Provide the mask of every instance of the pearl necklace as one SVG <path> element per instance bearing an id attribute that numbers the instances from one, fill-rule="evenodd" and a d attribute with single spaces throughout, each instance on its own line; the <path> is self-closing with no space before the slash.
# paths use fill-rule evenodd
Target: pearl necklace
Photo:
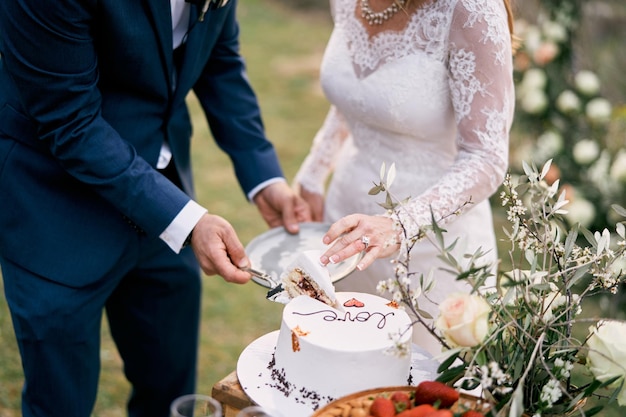
<path id="1" fill-rule="evenodd" d="M 383 23 L 389 19 L 401 10 L 403 9 L 407 2 L 407 0 L 393 0 L 392 4 L 381 12 L 374 12 L 370 6 L 369 0 L 360 0 L 361 6 L 361 13 L 363 18 L 367 21 L 369 25 L 379 25 Z"/>

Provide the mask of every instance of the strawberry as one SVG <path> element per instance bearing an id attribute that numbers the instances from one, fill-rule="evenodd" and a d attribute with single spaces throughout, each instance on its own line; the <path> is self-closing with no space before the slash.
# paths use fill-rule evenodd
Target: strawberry
<path id="1" fill-rule="evenodd" d="M 470 410 L 463 413 L 461 417 L 485 417 L 484 414 L 478 411 L 474 410 Z"/>
<path id="2" fill-rule="evenodd" d="M 429 404 L 423 404 L 415 407 L 411 409 L 406 410 L 396 415 L 396 417 L 424 417 L 429 414 L 438 410 Z"/>
<path id="3" fill-rule="evenodd" d="M 448 408 L 459 399 L 459 393 L 453 388 L 448 386 L 441 382 L 435 381 L 423 381 L 415 389 L 415 405 L 426 404 L 434 405 L 438 401 L 440 408 Z"/>
<path id="4" fill-rule="evenodd" d="M 395 408 L 393 403 L 390 398 L 380 396 L 375 398 L 370 407 L 370 411 L 369 412 L 372 417 L 391 417 L 395 416 Z"/>
<path id="5" fill-rule="evenodd" d="M 425 417 L 454 417 L 454 415 L 452 411 L 448 409 L 441 409 L 434 411 L 423 416 Z"/>
<path id="6" fill-rule="evenodd" d="M 410 408 L 411 404 L 411 399 L 408 393 L 403 391 L 396 391 L 391 395 L 390 399 L 394 404 L 396 412 L 399 413 Z"/>

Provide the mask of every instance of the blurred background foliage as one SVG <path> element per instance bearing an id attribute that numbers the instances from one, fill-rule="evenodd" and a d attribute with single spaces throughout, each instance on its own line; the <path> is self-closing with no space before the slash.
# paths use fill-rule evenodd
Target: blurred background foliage
<path id="1" fill-rule="evenodd" d="M 268 135 L 275 144 L 288 179 L 292 179 L 328 109 L 318 82 L 318 67 L 332 27 L 327 0 L 239 0 L 242 52 L 248 64 L 249 76 L 259 98 Z M 579 17 L 577 25 L 566 42 L 567 59 L 560 58 L 544 63 L 541 68 L 558 63 L 560 67 L 550 74 L 551 80 L 572 80 L 573 75 L 582 69 L 593 71 L 602 83 L 598 94 L 611 102 L 611 116 L 603 137 L 595 139 L 600 147 L 606 147 L 607 137 L 616 150 L 623 148 L 626 131 L 626 80 L 623 76 L 623 69 L 626 65 L 626 49 L 622 46 L 626 35 L 626 4 L 621 0 L 514 0 L 515 14 L 524 21 L 517 27 L 526 27 L 546 20 L 554 8 L 570 2 Z M 239 353 L 254 339 L 279 327 L 282 306 L 265 300 L 265 290 L 254 283 L 238 286 L 224 283 L 220 277 L 203 277 L 203 304 L 197 392 L 210 393 L 212 385 L 235 369 Z M 194 97 L 189 96 L 195 128 L 193 146 L 198 201 L 212 212 L 223 216 L 233 224 L 244 244 L 267 229 L 254 207 L 246 201 L 234 178 L 230 162 L 212 142 L 208 129 Z M 18 416 L 22 381 L 20 361 L 5 300 L 0 297 L 0 417 Z M 123 416 L 129 388 L 123 376 L 121 362 L 103 320 L 100 387 L 94 417 Z M 519 102 L 511 142 L 511 166 L 514 170 L 522 159 L 534 154 L 538 138 L 551 118 L 547 113 L 530 119 L 520 112 Z M 622 314 L 622 305 L 599 300 L 598 311 L 611 309 L 613 314 Z M 606 409 L 604 416 L 622 415 L 616 410 Z M 521 84 L 522 72 L 517 66 L 516 81 Z M 499 208 L 494 204 L 497 222 Z"/>

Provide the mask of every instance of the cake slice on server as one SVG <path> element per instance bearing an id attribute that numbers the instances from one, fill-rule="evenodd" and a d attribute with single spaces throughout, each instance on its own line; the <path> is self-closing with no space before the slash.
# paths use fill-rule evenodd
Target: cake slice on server
<path id="1" fill-rule="evenodd" d="M 321 255 L 321 251 L 317 250 L 308 250 L 299 253 L 289 265 L 281 276 L 281 285 L 268 293 L 268 298 L 274 301 L 281 302 L 286 304 L 292 299 L 302 295 L 307 295 L 328 305 L 337 307 L 337 300 L 334 287 L 328 269 L 320 263 L 319 259 Z"/>

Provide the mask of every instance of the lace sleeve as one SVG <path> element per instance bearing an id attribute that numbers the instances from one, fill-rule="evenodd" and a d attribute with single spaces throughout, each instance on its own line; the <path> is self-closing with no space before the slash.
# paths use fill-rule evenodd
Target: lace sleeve
<path id="1" fill-rule="evenodd" d="M 334 168 L 336 159 L 345 140 L 349 135 L 349 131 L 343 117 L 335 107 L 332 105 L 322 126 L 314 138 L 310 152 L 304 161 L 295 177 L 295 181 L 308 191 L 324 195 L 325 184 L 326 180 Z"/>
<path id="2" fill-rule="evenodd" d="M 454 162 L 440 180 L 422 194 L 409 201 L 399 215 L 399 219 L 408 230 L 410 236 L 418 235 L 419 225 L 431 224 L 431 208 L 435 218 L 444 225 L 452 213 L 469 201 L 475 204 L 489 198 L 497 189 L 503 180 L 508 164 L 508 139 L 513 116 L 514 90 L 512 75 L 512 61 L 511 40 L 507 24 L 507 15 L 502 1 L 492 0 L 458 0 L 450 26 L 448 56 L 449 85 L 457 126 L 457 142 L 458 153 Z M 471 209 L 471 205 L 464 205 L 464 210 Z"/>

